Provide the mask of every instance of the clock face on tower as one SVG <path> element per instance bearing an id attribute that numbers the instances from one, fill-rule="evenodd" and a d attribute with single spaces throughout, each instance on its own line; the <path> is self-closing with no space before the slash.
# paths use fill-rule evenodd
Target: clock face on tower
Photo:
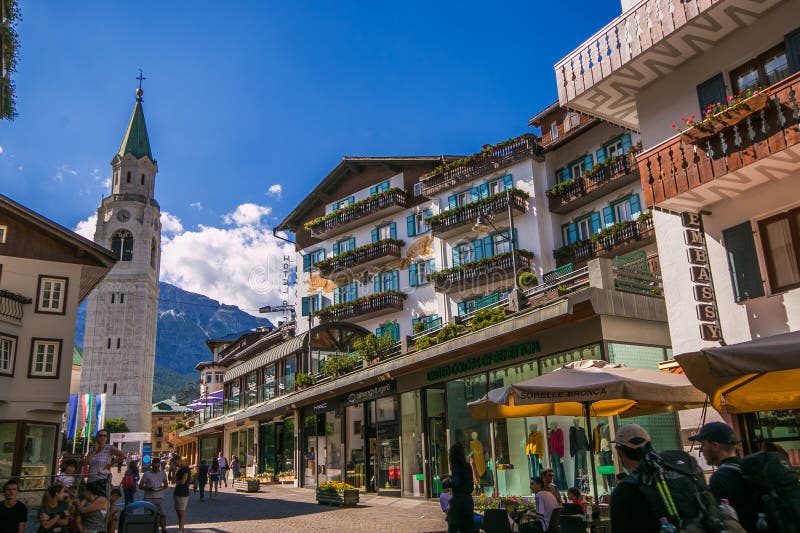
<path id="1" fill-rule="evenodd" d="M 118 221 L 123 222 L 127 222 L 130 218 L 130 213 L 126 210 L 123 209 L 117 213 L 117 217 Z"/>

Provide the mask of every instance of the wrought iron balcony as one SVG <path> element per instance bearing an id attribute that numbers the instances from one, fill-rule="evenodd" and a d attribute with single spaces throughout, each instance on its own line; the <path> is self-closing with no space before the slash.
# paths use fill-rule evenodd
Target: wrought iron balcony
<path id="1" fill-rule="evenodd" d="M 439 237 L 448 237 L 466 229 L 470 229 L 475 222 L 479 214 L 504 214 L 508 208 L 509 196 L 505 191 L 491 196 L 442 213 L 427 220 L 433 235 Z M 527 212 L 527 202 L 528 194 L 519 189 L 511 189 L 510 199 L 512 209 L 522 213 Z"/>
<path id="2" fill-rule="evenodd" d="M 309 230 L 315 238 L 327 238 L 335 234 L 351 228 L 364 225 L 371 221 L 405 209 L 408 205 L 406 192 L 401 189 L 392 189 L 374 195 L 348 206 L 343 207 L 332 213 L 311 221 L 304 226 Z"/>
<path id="3" fill-rule="evenodd" d="M 32 303 L 32 299 L 4 290 L 0 290 L 0 318 L 16 322 L 21 322 L 23 317 L 23 305 Z"/>
<path id="4" fill-rule="evenodd" d="M 501 254 L 430 274 L 429 278 L 434 281 L 435 290 L 446 293 L 455 292 L 483 286 L 500 281 L 504 281 L 514 277 L 513 264 L 511 251 Z M 516 254 L 517 274 L 531 270 L 533 253 L 525 250 L 518 250 Z"/>
<path id="5" fill-rule="evenodd" d="M 766 100 L 754 106 L 745 101 L 734 113 L 723 111 L 702 128 L 706 132 L 688 130 L 640 154 L 637 158 L 646 206 L 661 205 L 682 210 L 696 210 L 714 202 L 742 193 L 768 179 L 786 179 L 796 175 L 796 160 L 800 145 L 800 73 L 796 73 L 768 88 Z M 780 158 L 772 168 L 758 172 L 762 162 L 771 158 Z M 737 120 L 736 124 L 725 124 Z"/>
<path id="6" fill-rule="evenodd" d="M 588 204 L 612 191 L 634 182 L 639 179 L 635 158 L 635 152 L 631 151 L 626 154 L 608 162 L 597 165 L 583 176 L 574 179 L 565 185 L 559 185 L 547 191 L 550 211 L 556 213 L 563 214 Z"/>
<path id="7" fill-rule="evenodd" d="M 401 250 L 405 243 L 396 239 L 386 239 L 355 248 L 337 256 L 315 263 L 315 267 L 319 269 L 320 273 L 323 277 L 329 277 L 336 273 L 346 277 L 363 271 L 369 268 L 401 257 Z"/>
<path id="8" fill-rule="evenodd" d="M 421 178 L 423 195 L 431 195 L 478 177 L 492 173 L 501 168 L 506 167 L 531 156 L 538 155 L 539 151 L 535 136 L 528 134 L 524 135 L 499 144 L 492 148 L 460 160 L 449 163 L 442 168 L 436 170 Z"/>
<path id="9" fill-rule="evenodd" d="M 408 295 L 397 291 L 386 291 L 360 298 L 356 300 L 331 306 L 315 312 L 315 316 L 319 318 L 322 323 L 337 321 L 358 320 L 363 320 L 389 313 L 403 310 L 403 303 Z"/>
<path id="10" fill-rule="evenodd" d="M 652 217 L 646 216 L 637 221 L 616 225 L 609 229 L 605 230 L 591 239 L 577 242 L 554 251 L 557 267 L 571 263 L 575 265 L 581 264 L 591 259 L 618 255 L 654 241 L 655 235 Z"/>

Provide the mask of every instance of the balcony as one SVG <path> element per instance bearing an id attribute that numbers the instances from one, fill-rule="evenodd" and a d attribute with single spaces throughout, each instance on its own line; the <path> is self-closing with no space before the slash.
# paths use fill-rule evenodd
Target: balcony
<path id="1" fill-rule="evenodd" d="M 434 236 L 446 238 L 472 228 L 479 214 L 506 214 L 510 197 L 505 191 L 483 199 L 442 213 L 427 220 Z M 520 189 L 511 189 L 510 199 L 512 209 L 524 214 L 527 210 L 527 199 L 529 195 Z"/>
<path id="2" fill-rule="evenodd" d="M 23 305 L 32 303 L 32 299 L 25 297 L 21 295 L 4 290 L 0 290 L 0 319 L 10 321 L 16 323 L 21 323 L 23 316 Z"/>
<path id="3" fill-rule="evenodd" d="M 395 188 L 369 197 L 324 216 L 306 223 L 305 227 L 315 238 L 322 239 L 349 229 L 362 226 L 370 222 L 387 216 L 407 208 L 408 203 L 405 191 Z"/>
<path id="4" fill-rule="evenodd" d="M 557 266 L 562 266 L 570 263 L 576 265 L 581 264 L 591 259 L 612 257 L 626 253 L 632 250 L 655 241 L 655 234 L 652 216 L 641 216 L 639 221 L 617 224 L 595 235 L 592 239 L 577 242 L 554 251 Z"/>
<path id="5" fill-rule="evenodd" d="M 645 0 L 619 16 L 555 65 L 555 71 L 560 104 L 633 130 L 640 129 L 635 98 L 640 90 L 716 44 L 742 26 L 741 16 L 744 12 L 748 21 L 756 20 L 782 1 L 766 0 L 761 2 L 734 0 Z"/>
<path id="6" fill-rule="evenodd" d="M 450 162 L 421 178 L 422 188 L 422 193 L 428 196 L 491 173 L 525 159 L 538 154 L 539 150 L 534 136 L 530 134 L 525 134 L 521 136 L 490 147 L 481 152 L 456 161 Z"/>
<path id="7" fill-rule="evenodd" d="M 800 73 L 796 73 L 769 87 L 765 107 L 705 138 L 689 144 L 688 134 L 678 135 L 642 153 L 637 158 L 645 202 L 648 207 L 657 205 L 680 211 L 696 211 L 714 202 L 741 195 L 752 188 L 768 182 L 797 176 L 797 160 L 800 154 Z"/>
<path id="8" fill-rule="evenodd" d="M 403 303 L 407 296 L 403 292 L 393 291 L 386 291 L 357 299 L 353 301 L 339 304 L 315 312 L 315 316 L 323 323 L 338 321 L 359 320 L 364 320 L 386 314 L 403 310 Z"/>
<path id="9" fill-rule="evenodd" d="M 513 279 L 513 264 L 511 251 L 501 254 L 430 274 L 429 279 L 433 280 L 435 289 L 440 292 L 451 293 L 488 285 L 497 282 Z M 518 250 L 516 253 L 517 273 L 531 270 L 533 253 L 525 250 Z"/>
<path id="10" fill-rule="evenodd" d="M 615 190 L 639 180 L 635 157 L 635 152 L 631 151 L 621 157 L 596 165 L 582 176 L 557 185 L 551 189 L 547 191 L 550 212 L 564 214 L 581 207 Z"/>
<path id="11" fill-rule="evenodd" d="M 343 275 L 356 274 L 374 266 L 382 264 L 401 257 L 401 250 L 405 243 L 396 239 L 386 239 L 358 247 L 331 258 L 315 263 L 314 267 L 319 269 L 320 273 L 323 277 L 330 278 L 335 272 Z"/>

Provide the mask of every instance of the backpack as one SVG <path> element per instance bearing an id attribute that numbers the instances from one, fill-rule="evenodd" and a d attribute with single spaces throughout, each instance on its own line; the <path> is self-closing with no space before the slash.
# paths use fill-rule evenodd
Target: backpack
<path id="1" fill-rule="evenodd" d="M 135 480 L 133 475 L 129 470 L 124 476 L 121 485 L 123 489 L 130 489 L 134 488 L 135 484 Z"/>
<path id="2" fill-rule="evenodd" d="M 683 533 L 745 533 L 744 529 L 736 520 L 721 512 L 718 503 L 706 484 L 704 474 L 694 458 L 685 451 L 677 450 L 658 453 L 650 451 L 630 476 L 622 482 L 635 484 L 646 497 L 656 517 L 665 517 Z"/>
<path id="3" fill-rule="evenodd" d="M 800 533 L 800 482 L 796 476 L 782 460 L 778 454 L 771 452 L 756 452 L 743 458 L 739 464 L 733 463 L 725 463 L 719 468 L 727 468 L 739 471 L 749 490 L 753 496 L 755 505 L 758 512 L 764 513 L 769 527 L 766 531 L 777 533 Z"/>

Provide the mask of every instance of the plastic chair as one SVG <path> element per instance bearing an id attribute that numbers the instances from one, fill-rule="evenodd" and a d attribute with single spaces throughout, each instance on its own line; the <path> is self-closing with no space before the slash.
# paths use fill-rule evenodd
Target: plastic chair
<path id="1" fill-rule="evenodd" d="M 482 529 L 487 533 L 510 533 L 512 532 L 508 514 L 505 509 L 487 509 L 484 513 L 483 524 Z"/>

